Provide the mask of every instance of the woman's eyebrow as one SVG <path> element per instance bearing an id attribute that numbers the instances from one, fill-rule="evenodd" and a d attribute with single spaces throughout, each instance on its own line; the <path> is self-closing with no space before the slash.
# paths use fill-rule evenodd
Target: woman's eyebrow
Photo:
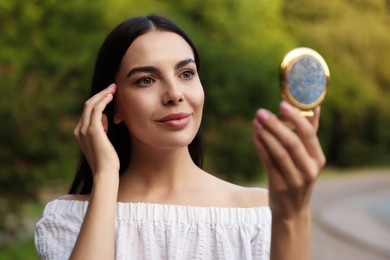
<path id="1" fill-rule="evenodd" d="M 196 64 L 194 60 L 192 58 L 188 58 L 188 59 L 183 60 L 179 62 L 175 65 L 175 69 L 178 69 L 190 63 L 192 63 Z"/>
<path id="2" fill-rule="evenodd" d="M 154 73 L 158 72 L 158 69 L 152 66 L 143 66 L 141 67 L 136 67 L 132 69 L 127 73 L 126 78 L 128 78 L 137 73 L 147 72 L 148 73 Z M 189 59 L 185 59 L 179 62 L 175 65 L 175 69 L 178 69 L 188 64 L 192 63 L 196 64 L 194 60 L 191 58 L 187 58 Z"/>
<path id="3" fill-rule="evenodd" d="M 158 72 L 158 69 L 152 66 L 145 66 L 143 67 L 137 67 L 132 69 L 127 73 L 126 78 L 128 78 L 137 73 L 147 72 L 148 73 L 153 73 Z"/>

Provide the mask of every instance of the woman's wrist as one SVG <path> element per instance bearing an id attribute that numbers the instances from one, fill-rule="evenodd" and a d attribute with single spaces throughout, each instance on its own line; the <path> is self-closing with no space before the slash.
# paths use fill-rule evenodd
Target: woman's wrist
<path id="1" fill-rule="evenodd" d="M 117 196 L 117 194 L 119 186 L 119 174 L 118 172 L 114 172 L 110 173 L 105 172 L 104 174 L 98 174 L 98 173 L 94 175 L 93 182 L 92 195 L 98 193 L 106 194 L 107 195 L 112 194 Z"/>
<path id="2" fill-rule="evenodd" d="M 311 218 L 311 214 L 309 210 L 308 211 L 300 212 L 296 214 L 287 216 L 285 215 L 273 214 L 272 217 L 273 223 L 278 223 L 278 225 L 283 225 L 287 227 L 298 227 L 310 226 Z"/>
<path id="3" fill-rule="evenodd" d="M 307 260 L 311 259 L 310 255 L 311 241 L 311 215 L 309 210 L 305 211 L 301 211 L 297 214 L 286 216 L 277 214 L 272 216 L 271 256 L 271 259 L 292 259 Z"/>
<path id="4" fill-rule="evenodd" d="M 288 222 L 310 221 L 311 217 L 311 211 L 310 207 L 306 207 L 302 209 L 295 211 L 289 211 L 288 213 L 284 211 L 272 209 L 272 206 L 271 208 L 272 214 L 272 218 L 275 220 L 279 221 Z"/>

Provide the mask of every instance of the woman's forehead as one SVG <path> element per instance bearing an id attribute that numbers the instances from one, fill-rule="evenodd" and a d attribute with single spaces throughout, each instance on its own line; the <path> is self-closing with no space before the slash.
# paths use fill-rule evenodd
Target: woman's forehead
<path id="1" fill-rule="evenodd" d="M 190 58 L 194 58 L 194 55 L 191 46 L 179 35 L 173 32 L 163 31 L 150 31 L 136 38 L 127 51 L 124 57 L 125 62 L 130 64 L 139 65 L 152 62 L 168 61 L 172 60 L 174 62 L 181 60 Z"/>

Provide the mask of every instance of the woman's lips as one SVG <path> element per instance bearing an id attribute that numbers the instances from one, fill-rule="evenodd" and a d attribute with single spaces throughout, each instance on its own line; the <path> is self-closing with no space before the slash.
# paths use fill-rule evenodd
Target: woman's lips
<path id="1" fill-rule="evenodd" d="M 174 113 L 157 120 L 158 123 L 170 128 L 174 128 L 179 129 L 185 127 L 188 123 L 190 119 L 191 114 L 185 113 Z"/>

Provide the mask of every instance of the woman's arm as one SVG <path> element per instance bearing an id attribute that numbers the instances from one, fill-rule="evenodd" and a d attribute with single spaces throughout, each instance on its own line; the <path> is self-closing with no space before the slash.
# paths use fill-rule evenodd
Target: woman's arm
<path id="1" fill-rule="evenodd" d="M 291 130 L 272 113 L 263 109 L 257 112 L 253 125 L 255 131 L 254 142 L 260 157 L 267 171 L 269 182 L 269 202 L 272 213 L 271 259 L 309 260 L 311 250 L 310 239 L 310 200 L 314 184 L 320 170 L 325 164 L 325 158 L 316 134 L 317 133 L 320 109 L 316 107 L 314 118 L 310 121 L 300 115 L 298 111 L 287 103 L 283 101 L 280 106 L 281 116 L 293 126 L 295 130 Z"/>
<path id="2" fill-rule="evenodd" d="M 85 103 L 84 110 L 80 120 L 74 131 L 75 136 L 91 168 L 93 175 L 93 185 L 86 214 L 70 259 L 114 259 L 115 255 L 115 246 L 114 242 L 115 230 L 115 221 L 117 202 L 117 198 L 119 183 L 119 160 L 114 148 L 107 137 L 105 131 L 107 124 L 103 111 L 107 104 L 112 101 L 117 86 L 112 84 L 107 88 L 94 96 Z"/>

